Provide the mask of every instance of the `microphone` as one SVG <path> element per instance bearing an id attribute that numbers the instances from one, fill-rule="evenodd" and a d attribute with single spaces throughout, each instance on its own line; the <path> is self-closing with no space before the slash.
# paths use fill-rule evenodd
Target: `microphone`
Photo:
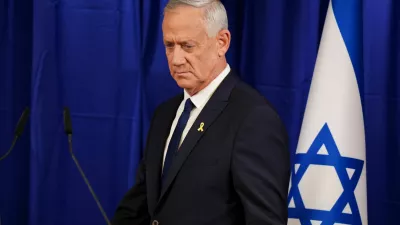
<path id="1" fill-rule="evenodd" d="M 90 193 L 91 191 L 92 196 L 96 202 L 98 207 L 100 210 L 105 220 L 108 225 L 112 225 L 111 224 L 97 197 L 92 188 L 82 169 L 79 164 L 72 150 L 72 125 L 71 120 L 70 111 L 68 107 L 64 107 L 64 130 L 68 137 L 69 149 L 69 151 L 81 175 L 89 189 Z"/>
<path id="2" fill-rule="evenodd" d="M 29 113 L 30 112 L 29 107 L 26 107 L 22 114 L 21 115 L 14 132 L 14 138 L 11 146 L 7 152 L 2 156 L 0 157 L 0 161 L 4 159 L 10 154 L 14 147 L 18 139 L 22 134 L 26 123 L 28 119 Z"/>

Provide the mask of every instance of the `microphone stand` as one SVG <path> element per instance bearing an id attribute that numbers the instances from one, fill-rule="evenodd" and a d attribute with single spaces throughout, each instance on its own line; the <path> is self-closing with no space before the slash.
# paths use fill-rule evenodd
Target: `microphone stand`
<path id="1" fill-rule="evenodd" d="M 69 151 L 72 157 L 72 158 L 76 165 L 89 190 L 97 205 L 100 210 L 102 215 L 104 219 L 108 225 L 112 225 L 111 224 L 107 216 L 98 199 L 83 171 L 80 165 L 73 152 L 72 143 L 72 129 L 70 113 L 68 108 L 64 108 L 64 119 L 65 133 L 67 134 L 68 138 Z"/>

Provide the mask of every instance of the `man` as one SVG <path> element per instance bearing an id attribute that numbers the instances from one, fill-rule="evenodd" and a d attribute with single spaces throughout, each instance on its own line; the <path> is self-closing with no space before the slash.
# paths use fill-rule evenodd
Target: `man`
<path id="1" fill-rule="evenodd" d="M 179 225 L 202 225 L 287 224 L 287 195 L 290 176 L 288 141 L 284 127 L 277 114 L 263 97 L 254 89 L 240 81 L 237 75 L 230 69 L 225 57 L 229 47 L 231 37 L 229 32 L 226 12 L 221 2 L 213 0 L 170 0 L 165 9 L 162 27 L 165 48 L 171 74 L 184 93 L 169 100 L 156 109 L 150 128 L 144 157 L 139 167 L 135 186 L 127 193 L 117 209 L 113 225 L 140 225 L 144 224 Z"/>

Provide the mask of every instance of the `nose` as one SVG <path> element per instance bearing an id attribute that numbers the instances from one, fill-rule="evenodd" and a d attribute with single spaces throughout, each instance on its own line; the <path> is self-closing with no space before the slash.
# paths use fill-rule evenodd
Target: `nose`
<path id="1" fill-rule="evenodd" d="M 186 60 L 185 58 L 185 54 L 183 50 L 180 46 L 175 46 L 174 50 L 173 51 L 172 62 L 174 66 L 179 66 L 185 64 Z"/>

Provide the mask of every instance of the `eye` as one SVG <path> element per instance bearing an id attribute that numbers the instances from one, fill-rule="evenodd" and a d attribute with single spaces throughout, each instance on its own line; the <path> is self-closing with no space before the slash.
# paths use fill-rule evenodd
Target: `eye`
<path id="1" fill-rule="evenodd" d="M 187 50 L 189 50 L 195 47 L 194 45 L 190 44 L 186 44 L 182 45 L 183 48 Z"/>
<path id="2" fill-rule="evenodd" d="M 166 48 L 173 48 L 174 47 L 174 43 L 170 42 L 165 42 L 164 44 Z"/>

